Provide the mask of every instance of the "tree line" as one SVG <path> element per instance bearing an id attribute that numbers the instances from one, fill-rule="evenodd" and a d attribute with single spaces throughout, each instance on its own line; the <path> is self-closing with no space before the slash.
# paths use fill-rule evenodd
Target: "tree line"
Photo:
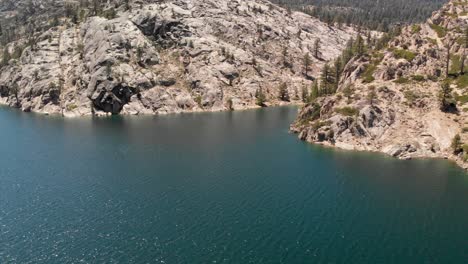
<path id="1" fill-rule="evenodd" d="M 357 25 L 371 29 L 386 32 L 395 24 L 419 23 L 430 17 L 432 12 L 439 9 L 447 0 L 347 0 L 274 0 L 272 1 L 290 9 L 301 10 L 329 24 L 338 24 Z"/>

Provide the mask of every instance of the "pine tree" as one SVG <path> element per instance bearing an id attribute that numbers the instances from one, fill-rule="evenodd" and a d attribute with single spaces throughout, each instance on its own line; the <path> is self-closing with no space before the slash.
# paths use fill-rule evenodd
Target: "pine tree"
<path id="1" fill-rule="evenodd" d="M 460 70 L 460 75 L 464 75 L 465 73 L 465 64 L 466 56 L 465 51 L 464 51 L 460 59 L 461 59 Z"/>
<path id="2" fill-rule="evenodd" d="M 325 64 L 323 67 L 321 74 L 321 89 L 320 89 L 322 94 L 329 94 L 329 85 L 331 82 L 331 78 L 330 68 L 328 64 Z"/>
<path id="3" fill-rule="evenodd" d="M 468 25 L 465 29 L 465 33 L 464 31 L 465 35 L 465 48 L 468 48 Z"/>
<path id="4" fill-rule="evenodd" d="M 335 76 L 334 75 L 335 81 L 334 79 L 335 85 L 335 90 L 337 90 L 339 85 L 341 75 L 342 71 L 342 66 L 340 57 L 335 60 L 334 66 Z"/>
<path id="5" fill-rule="evenodd" d="M 457 134 L 452 140 L 451 147 L 453 151 L 454 154 L 457 155 L 463 151 L 462 146 L 461 138 L 459 134 Z"/>
<path id="6" fill-rule="evenodd" d="M 130 4 L 130 0 L 124 0 L 125 4 L 125 10 L 130 10 L 131 8 Z"/>
<path id="7" fill-rule="evenodd" d="M 106 69 L 105 67 L 106 73 L 106 75 L 109 77 L 111 77 L 112 73 L 112 66 L 111 62 L 107 62 L 106 65 Z"/>
<path id="8" fill-rule="evenodd" d="M 352 95 L 353 95 L 353 90 L 351 85 L 347 85 L 342 91 L 344 96 L 349 100 L 350 100 Z"/>
<path id="9" fill-rule="evenodd" d="M 309 67 L 311 63 L 311 61 L 309 53 L 306 53 L 305 57 L 304 55 L 304 69 L 306 78 L 308 76 L 309 68 Z"/>
<path id="10" fill-rule="evenodd" d="M 307 86 L 303 86 L 302 91 L 302 101 L 305 103 L 307 103 L 309 99 L 308 91 Z"/>
<path id="11" fill-rule="evenodd" d="M 288 67 L 290 66 L 289 61 L 289 57 L 288 48 L 286 45 L 283 49 L 282 53 L 283 57 L 283 63 L 284 67 Z"/>
<path id="12" fill-rule="evenodd" d="M 368 88 L 370 89 L 368 94 L 367 97 L 368 100 L 370 105 L 373 106 L 375 102 L 376 98 L 377 100 L 377 95 L 375 90 L 375 86 L 372 86 Z"/>
<path id="13" fill-rule="evenodd" d="M 2 59 L 2 66 L 7 65 L 11 58 L 11 56 L 7 47 L 5 47 L 3 52 Z"/>
<path id="14" fill-rule="evenodd" d="M 439 97 L 440 109 L 444 112 L 448 112 L 452 110 L 452 108 L 456 107 L 455 103 L 452 97 L 452 89 L 450 86 L 449 82 L 444 82 L 441 84 L 441 88 L 439 92 L 438 99 Z"/>
<path id="15" fill-rule="evenodd" d="M 282 101 L 290 101 L 290 98 L 287 85 L 286 83 L 282 83 L 279 88 L 279 99 Z"/>
<path id="16" fill-rule="evenodd" d="M 364 55 L 365 48 L 364 43 L 364 41 L 361 35 L 359 34 L 357 37 L 355 47 L 356 53 L 359 57 L 360 56 Z"/>
<path id="17" fill-rule="evenodd" d="M 18 84 L 15 82 L 10 89 L 9 93 L 15 97 L 15 107 L 19 107 L 19 97 L 18 99 L 19 88 Z"/>
<path id="18" fill-rule="evenodd" d="M 449 71 L 451 55 L 451 49 L 455 42 L 454 40 L 448 39 L 447 40 L 445 45 L 446 51 L 446 77 L 449 77 Z"/>
<path id="19" fill-rule="evenodd" d="M 256 100 L 256 104 L 259 106 L 264 107 L 266 102 L 266 95 L 264 93 L 262 88 L 260 88 L 256 90 L 256 95 L 255 93 Z"/>
<path id="20" fill-rule="evenodd" d="M 317 38 L 314 43 L 313 49 L 314 55 L 315 58 L 319 59 L 321 46 L 321 40 L 318 38 Z"/>
<path id="21" fill-rule="evenodd" d="M 319 97 L 320 93 L 319 95 L 319 88 L 318 83 L 317 81 L 313 81 L 315 82 L 313 83 L 311 92 L 309 101 L 311 101 L 311 102 L 315 100 Z"/>

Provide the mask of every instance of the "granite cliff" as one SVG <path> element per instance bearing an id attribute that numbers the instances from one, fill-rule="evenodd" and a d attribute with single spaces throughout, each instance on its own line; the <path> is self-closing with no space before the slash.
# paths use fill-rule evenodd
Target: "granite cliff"
<path id="1" fill-rule="evenodd" d="M 331 27 L 303 13 L 287 11 L 266 1 L 221 0 L 121 1 L 57 1 L 51 0 L 15 1 L 3 0 L 0 4 L 4 38 L 8 34 L 2 57 L 3 64 L 0 70 L 0 102 L 27 111 L 53 114 L 58 113 L 69 117 L 86 115 L 127 114 L 156 114 L 195 111 L 215 111 L 253 108 L 259 105 L 276 105 L 302 101 L 300 90 L 311 83 L 324 63 L 338 56 L 347 42 L 356 32 L 352 29 Z M 286 89 L 288 96 L 280 99 L 278 95 L 281 89 Z M 319 53 L 313 53 L 319 38 L 321 44 Z M 308 67 L 304 66 L 305 57 L 309 57 Z"/>

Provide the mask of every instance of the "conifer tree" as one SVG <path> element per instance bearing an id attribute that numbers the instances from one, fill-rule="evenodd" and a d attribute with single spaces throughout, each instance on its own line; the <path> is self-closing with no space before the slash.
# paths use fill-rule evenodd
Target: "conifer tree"
<path id="1" fill-rule="evenodd" d="M 266 102 L 266 95 L 264 93 L 262 88 L 260 88 L 256 90 L 256 95 L 255 93 L 256 100 L 256 104 L 259 106 L 264 107 Z"/>
<path id="2" fill-rule="evenodd" d="M 319 59 L 321 46 L 321 40 L 318 38 L 317 38 L 314 43 L 313 49 L 314 55 L 315 58 Z"/>
<path id="3" fill-rule="evenodd" d="M 456 107 L 455 103 L 452 96 L 452 89 L 449 82 L 444 82 L 441 84 L 441 88 L 438 95 L 440 105 L 440 109 L 444 112 L 448 112 L 452 110 L 453 107 Z"/>
<path id="4" fill-rule="evenodd" d="M 309 99 L 311 102 L 315 100 L 319 97 L 320 93 L 319 95 L 319 88 L 317 80 L 316 82 L 315 80 L 312 86 L 311 94 L 310 95 L 310 99 Z"/>
<path id="5" fill-rule="evenodd" d="M 279 88 L 279 99 L 282 101 L 290 101 L 290 98 L 287 85 L 286 83 L 282 83 Z"/>
<path id="6" fill-rule="evenodd" d="M 301 95 L 303 103 L 307 103 L 309 100 L 309 96 L 307 86 L 303 86 L 302 90 L 302 94 Z"/>
<path id="7" fill-rule="evenodd" d="M 309 53 L 306 53 L 304 57 L 304 73 L 306 77 L 308 76 L 310 64 L 311 64 L 311 61 Z"/>

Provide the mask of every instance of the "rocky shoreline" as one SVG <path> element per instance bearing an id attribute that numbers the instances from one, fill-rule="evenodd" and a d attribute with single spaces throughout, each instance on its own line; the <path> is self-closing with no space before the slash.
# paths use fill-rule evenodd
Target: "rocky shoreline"
<path id="1" fill-rule="evenodd" d="M 399 159 L 425 158 L 439 158 L 452 160 L 463 168 L 468 169 L 468 83 L 462 66 L 466 56 L 468 29 L 468 4 L 462 4 L 457 1 L 450 1 L 441 10 L 434 12 L 433 16 L 425 23 L 403 27 L 387 44 L 382 47 L 372 49 L 351 59 L 344 69 L 335 93 L 319 97 L 308 104 L 301 110 L 297 119 L 291 128 L 302 140 L 352 150 L 380 152 Z"/>
<path id="2" fill-rule="evenodd" d="M 389 147 L 386 149 L 380 149 L 375 146 L 369 146 L 365 147 L 359 144 L 353 145 L 349 143 L 337 143 L 314 141 L 307 140 L 302 137 L 300 130 L 291 125 L 291 132 L 298 134 L 299 138 L 308 142 L 312 144 L 316 144 L 325 147 L 344 150 L 345 151 L 356 151 L 363 152 L 378 153 L 386 155 L 386 156 L 402 160 L 423 159 L 434 159 L 449 160 L 464 170 L 468 170 L 468 163 L 458 156 L 450 152 L 442 153 L 425 154 L 417 153 L 406 152 L 406 149 L 410 149 L 412 146 L 397 146 Z M 398 152 L 405 153 L 405 154 L 401 156 L 397 154 Z"/>

